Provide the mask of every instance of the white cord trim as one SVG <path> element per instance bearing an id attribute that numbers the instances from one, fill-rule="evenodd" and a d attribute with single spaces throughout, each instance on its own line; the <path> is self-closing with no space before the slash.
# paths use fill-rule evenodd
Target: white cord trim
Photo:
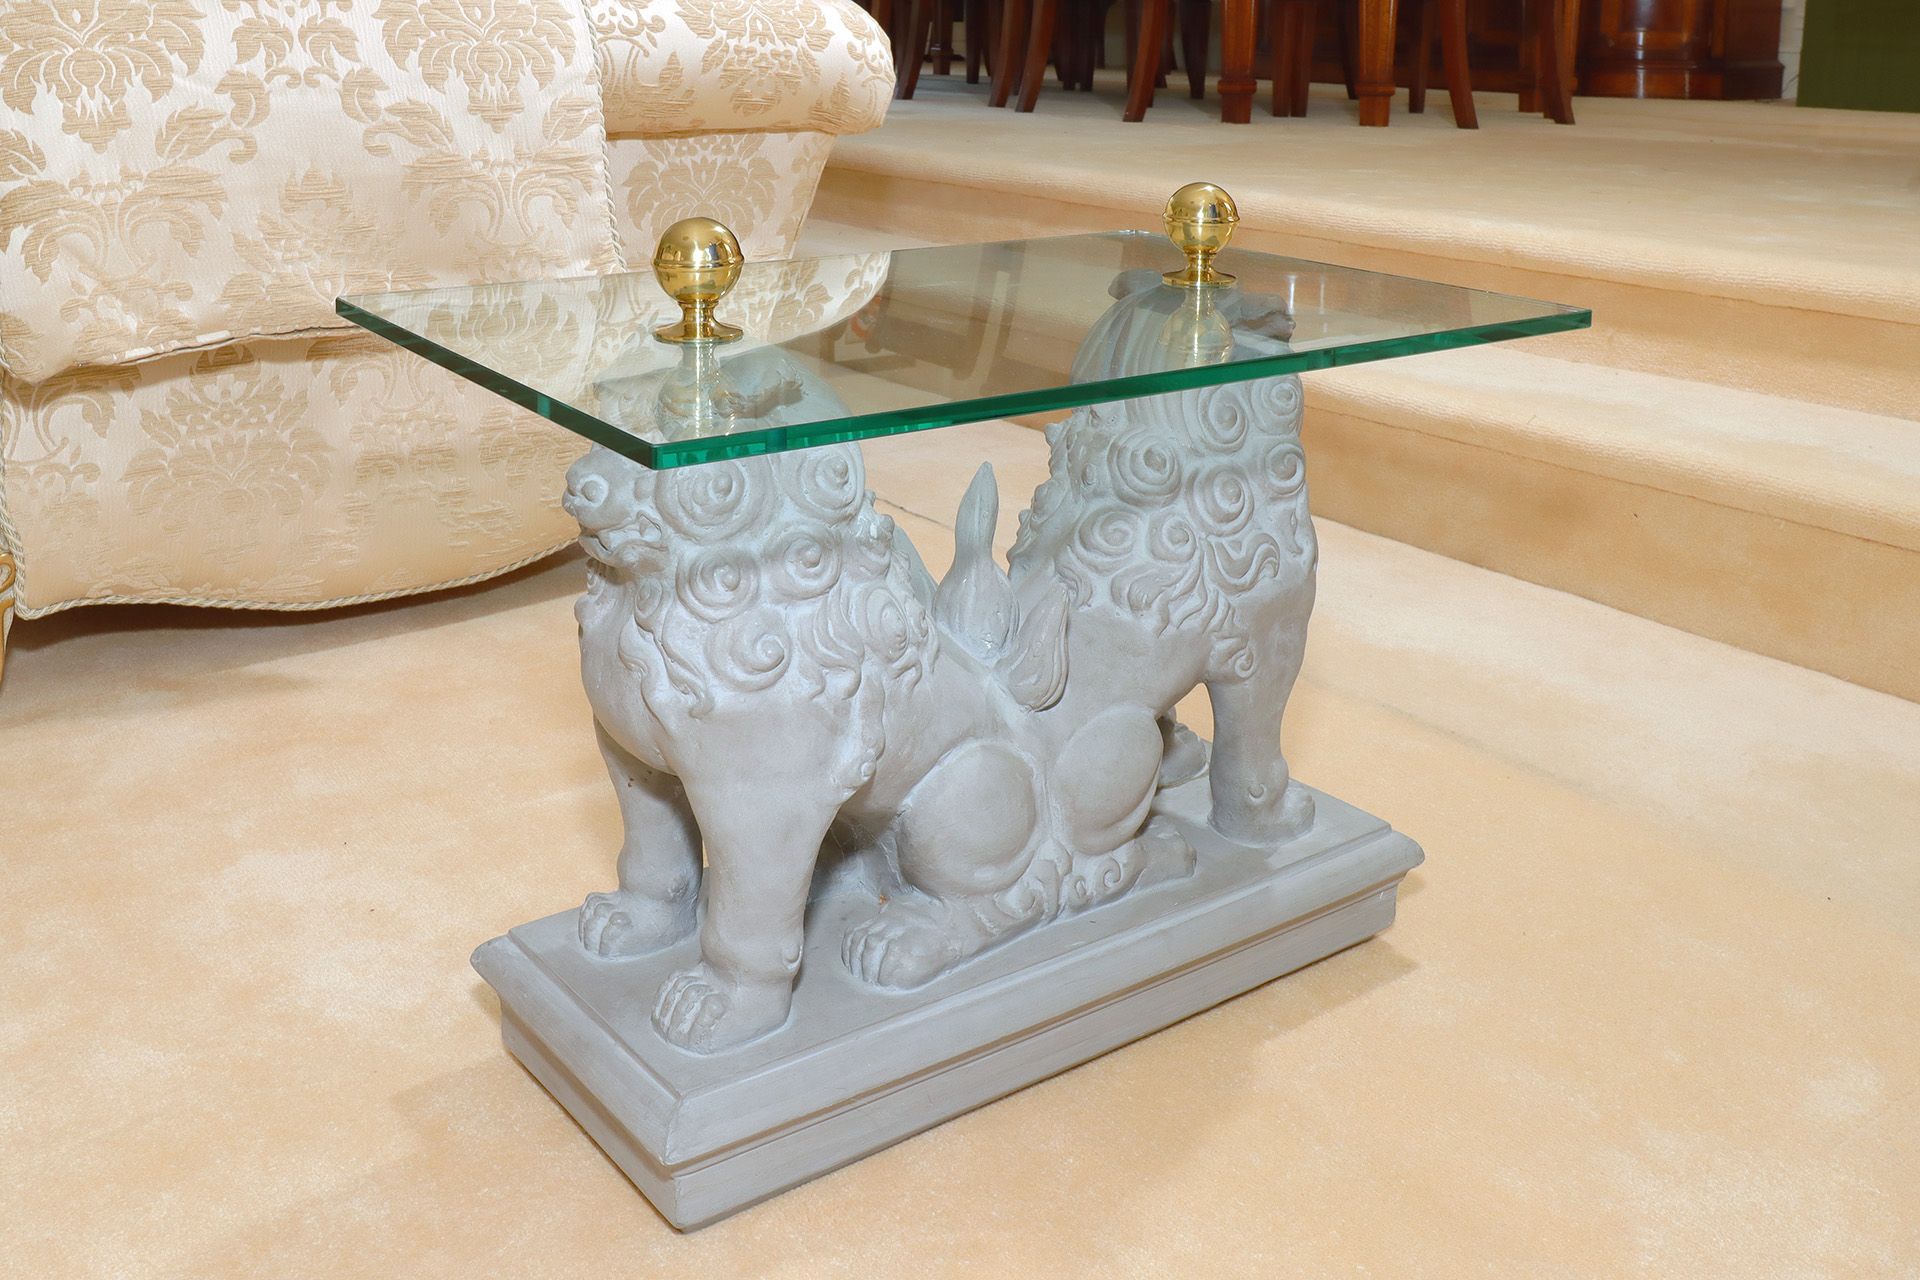
<path id="1" fill-rule="evenodd" d="M 507 574 L 559 553 L 575 544 L 575 539 L 569 539 L 507 564 L 460 578 L 424 585 L 315 601 L 288 602 L 162 594 L 123 595 L 80 598 L 32 609 L 16 604 L 19 619 L 32 620 L 75 608 L 99 605 L 164 605 L 283 612 L 306 612 L 349 607 L 464 587 Z"/>

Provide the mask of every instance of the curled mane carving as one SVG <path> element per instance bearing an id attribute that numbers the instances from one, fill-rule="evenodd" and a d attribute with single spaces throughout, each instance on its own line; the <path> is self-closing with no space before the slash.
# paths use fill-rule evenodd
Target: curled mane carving
<path id="1" fill-rule="evenodd" d="M 1198 629 L 1219 638 L 1238 673 L 1247 675 L 1255 662 L 1243 610 L 1244 598 L 1268 584 L 1310 573 L 1317 552 L 1307 512 L 1304 455 L 1299 441 L 1300 389 L 1296 378 L 1274 378 L 1247 388 L 1218 388 L 1141 400 L 1123 409 L 1098 405 L 1049 426 L 1050 476 L 1024 514 L 1010 559 L 1017 567 L 1047 569 L 1066 588 L 1076 609 L 1105 604 L 1171 629 Z"/>
<path id="2" fill-rule="evenodd" d="M 892 519 L 874 512 L 857 447 L 844 445 L 659 472 L 629 468 L 634 512 L 626 522 L 599 532 L 598 541 L 616 556 L 633 618 L 619 645 L 622 662 L 632 670 L 661 678 L 685 700 L 688 715 L 705 716 L 723 692 L 756 692 L 795 680 L 810 697 L 828 690 L 850 696 L 869 669 L 889 687 L 910 687 L 926 673 L 937 651 L 931 616 L 914 584 L 918 564 L 902 548 Z M 658 523 L 642 513 L 649 508 L 659 513 Z"/>

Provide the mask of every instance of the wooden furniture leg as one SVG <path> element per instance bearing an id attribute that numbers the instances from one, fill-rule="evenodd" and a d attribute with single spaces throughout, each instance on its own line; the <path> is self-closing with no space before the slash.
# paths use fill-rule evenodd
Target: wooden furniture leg
<path id="1" fill-rule="evenodd" d="M 1338 35 L 1341 59 L 1347 97 L 1351 101 L 1358 101 L 1358 65 L 1356 33 L 1355 5 L 1342 0 L 1335 5 L 1338 24 Z"/>
<path id="2" fill-rule="evenodd" d="M 1269 25 L 1270 39 L 1271 114 L 1280 117 L 1291 115 L 1293 98 L 1292 77 L 1297 59 L 1294 43 L 1297 30 L 1295 18 L 1296 5 L 1288 0 L 1271 0 Z"/>
<path id="3" fill-rule="evenodd" d="M 1291 83 L 1292 89 L 1292 116 L 1304 118 L 1307 114 L 1312 72 L 1313 54 L 1317 31 L 1318 0 L 1305 0 L 1295 5 L 1297 30 L 1295 41 L 1296 62 Z"/>
<path id="4" fill-rule="evenodd" d="M 1546 0 L 1541 15 L 1541 41 L 1538 55 L 1542 72 L 1540 110 L 1556 123 L 1573 125 L 1572 97 L 1574 74 L 1574 60 L 1578 35 L 1578 0 Z"/>
<path id="5" fill-rule="evenodd" d="M 1030 24 L 1028 0 L 1005 0 L 1000 15 L 1000 35 L 993 66 L 992 89 L 989 101 L 992 107 L 1006 106 L 1022 73 L 1022 58 Z"/>
<path id="6" fill-rule="evenodd" d="M 1518 110 L 1523 113 L 1533 113 L 1541 111 L 1539 51 L 1539 11 L 1541 0 L 1519 0 L 1518 9 L 1519 38 L 1518 43 Z"/>
<path id="7" fill-rule="evenodd" d="M 1441 42 L 1448 90 L 1456 127 L 1477 130 L 1477 113 L 1472 92 L 1471 72 L 1468 58 L 1466 0 L 1438 0 L 1438 19 L 1441 29 Z"/>
<path id="8" fill-rule="evenodd" d="M 1134 42 L 1133 59 L 1131 65 L 1128 98 L 1123 119 L 1129 122 L 1141 121 L 1153 100 L 1172 0 L 1141 0 L 1139 7 L 1139 26 Z"/>
<path id="9" fill-rule="evenodd" d="M 1029 113 L 1034 109 L 1043 86 L 1058 25 L 1059 0 L 1035 0 L 1034 10 L 1021 77 L 1021 88 L 1016 110 Z"/>
<path id="10" fill-rule="evenodd" d="M 939 0 L 911 0 L 905 30 L 904 57 L 897 54 L 896 98 L 911 99 L 916 91 L 918 78 L 932 37 L 934 9 Z"/>
<path id="11" fill-rule="evenodd" d="M 1222 70 L 1219 82 L 1222 121 L 1232 123 L 1250 123 L 1253 97 L 1258 86 L 1254 74 L 1255 19 L 1254 0 L 1222 0 Z"/>
<path id="12" fill-rule="evenodd" d="M 1189 96 L 1195 100 L 1203 100 L 1209 59 L 1212 0 L 1179 0 L 1181 47 L 1189 83 Z"/>
<path id="13" fill-rule="evenodd" d="M 988 41 L 989 13 L 987 0 L 964 0 L 964 13 L 963 26 L 966 45 L 965 56 L 965 74 L 967 84 L 979 84 L 985 59 L 985 51 Z"/>
<path id="14" fill-rule="evenodd" d="M 1429 70 L 1432 58 L 1432 33 L 1436 0 L 1416 0 L 1419 4 L 1418 22 L 1410 75 L 1408 111 L 1413 114 L 1424 113 Z"/>
<path id="15" fill-rule="evenodd" d="M 1080 45 L 1079 60 L 1079 89 L 1083 92 L 1093 92 L 1096 71 L 1102 63 L 1106 6 L 1096 0 L 1079 0 L 1083 10 L 1083 15 L 1078 27 Z"/>
<path id="16" fill-rule="evenodd" d="M 1398 0 L 1359 0 L 1358 85 L 1361 126 L 1384 127 L 1389 123 L 1394 91 L 1394 44 Z"/>
<path id="17" fill-rule="evenodd" d="M 951 75 L 953 59 L 952 34 L 954 17 L 952 6 L 955 0 L 934 0 L 931 22 L 932 28 L 931 54 L 934 74 L 944 76 Z"/>

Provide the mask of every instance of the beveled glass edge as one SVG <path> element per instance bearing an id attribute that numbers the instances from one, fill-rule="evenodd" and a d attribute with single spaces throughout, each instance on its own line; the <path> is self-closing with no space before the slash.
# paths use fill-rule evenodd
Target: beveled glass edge
<path id="1" fill-rule="evenodd" d="M 453 351 L 425 337 L 354 305 L 344 296 L 335 297 L 336 313 L 373 333 L 500 396 L 651 469 L 663 469 L 684 463 L 662 465 L 655 460 L 655 445 L 485 365 Z"/>
<path id="2" fill-rule="evenodd" d="M 1591 309 L 1566 309 L 1547 315 L 1242 360 L 1105 379 L 1092 382 L 761 429 L 699 439 L 653 443 L 358 307 L 342 296 L 336 298 L 335 311 L 344 318 L 496 394 L 650 469 L 664 470 L 773 452 L 902 434 L 962 424 L 1337 367 L 1589 328 Z"/>

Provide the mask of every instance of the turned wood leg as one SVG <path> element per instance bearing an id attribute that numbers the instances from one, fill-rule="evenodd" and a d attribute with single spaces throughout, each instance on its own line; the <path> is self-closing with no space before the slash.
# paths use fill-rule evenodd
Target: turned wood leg
<path id="1" fill-rule="evenodd" d="M 1309 94 L 1312 78 L 1313 53 L 1316 36 L 1318 6 L 1316 0 L 1308 0 L 1296 5 L 1295 65 L 1292 83 L 1292 115 L 1305 118 L 1308 108 Z"/>
<path id="2" fill-rule="evenodd" d="M 904 61 L 897 63 L 896 97 L 909 101 L 915 93 L 920 72 L 932 34 L 933 11 L 940 0 L 912 0 L 908 10 L 904 48 Z"/>
<path id="3" fill-rule="evenodd" d="M 1021 86 L 1017 110 L 1029 113 L 1034 109 L 1043 86 L 1057 27 L 1059 0 L 1036 0 L 1021 75 Z"/>
<path id="4" fill-rule="evenodd" d="M 966 43 L 965 56 L 965 76 L 967 84 L 976 84 L 980 81 L 988 35 L 988 0 L 964 0 L 964 13 L 963 30 Z"/>
<path id="5" fill-rule="evenodd" d="M 1441 42 L 1448 90 L 1456 127 L 1477 130 L 1477 110 L 1473 98 L 1471 72 L 1468 57 L 1468 38 L 1465 0 L 1440 0 Z"/>
<path id="6" fill-rule="evenodd" d="M 1005 0 L 1000 13 L 999 39 L 992 69 L 992 90 L 989 104 L 1000 108 L 1007 104 L 1021 75 L 1022 62 L 1030 19 L 1027 0 Z"/>
<path id="7" fill-rule="evenodd" d="M 1572 101 L 1575 72 L 1575 57 L 1578 34 L 1578 0 L 1548 0 L 1543 18 L 1544 37 L 1540 50 L 1541 62 L 1547 73 L 1543 88 L 1542 111 L 1558 124 L 1574 124 Z"/>
<path id="8" fill-rule="evenodd" d="M 1219 82 L 1222 121 L 1233 123 L 1249 123 L 1252 115 L 1252 101 L 1258 86 L 1254 75 L 1255 27 L 1254 0 L 1222 0 L 1222 70 Z"/>
<path id="9" fill-rule="evenodd" d="M 1389 123 L 1394 92 L 1394 44 L 1398 0 L 1360 0 L 1359 13 L 1357 90 L 1360 104 L 1360 122 L 1363 126 L 1384 127 Z"/>
<path id="10" fill-rule="evenodd" d="M 1074 88 L 1082 92 L 1092 92 L 1097 61 L 1097 45 L 1100 39 L 1099 24 L 1104 17 L 1104 10 L 1086 0 L 1075 0 L 1071 33 Z"/>
<path id="11" fill-rule="evenodd" d="M 1212 9 L 1211 0 L 1179 0 L 1181 46 L 1189 84 L 1189 97 L 1201 101 L 1205 95 L 1206 76 L 1210 59 L 1210 44 Z"/>
<path id="12" fill-rule="evenodd" d="M 1539 74 L 1538 0 L 1519 0 L 1518 9 L 1518 110 L 1523 113 L 1534 113 L 1540 111 Z"/>
<path id="13" fill-rule="evenodd" d="M 953 16 L 949 0 L 934 0 L 932 8 L 932 38 L 930 51 L 933 61 L 933 70 L 936 75 L 946 76 L 951 74 L 953 58 L 952 38 Z"/>
<path id="14" fill-rule="evenodd" d="M 1125 20 L 1123 24 L 1124 38 L 1124 66 L 1129 75 L 1133 74 L 1140 46 L 1140 30 L 1142 21 L 1141 0 L 1125 0 Z"/>
<path id="15" fill-rule="evenodd" d="M 1349 101 L 1358 101 L 1358 61 L 1354 10 L 1355 6 L 1342 1 L 1335 4 L 1338 37 L 1344 84 Z"/>
<path id="16" fill-rule="evenodd" d="M 1269 72 L 1271 80 L 1270 112 L 1277 117 L 1291 114 L 1292 98 L 1291 76 L 1295 60 L 1293 41 L 1295 37 L 1294 5 L 1285 0 L 1271 0 L 1269 27 Z"/>
<path id="17" fill-rule="evenodd" d="M 1413 114 L 1424 113 L 1429 70 L 1432 52 L 1432 31 L 1434 19 L 1435 0 L 1417 0 L 1419 7 L 1417 30 L 1411 67 L 1408 110 Z"/>
<path id="18" fill-rule="evenodd" d="M 1125 121 L 1134 122 L 1142 120 L 1155 95 L 1155 86 L 1171 0 L 1141 0 L 1138 5 L 1139 21 L 1130 69 L 1128 98 L 1124 115 Z"/>

